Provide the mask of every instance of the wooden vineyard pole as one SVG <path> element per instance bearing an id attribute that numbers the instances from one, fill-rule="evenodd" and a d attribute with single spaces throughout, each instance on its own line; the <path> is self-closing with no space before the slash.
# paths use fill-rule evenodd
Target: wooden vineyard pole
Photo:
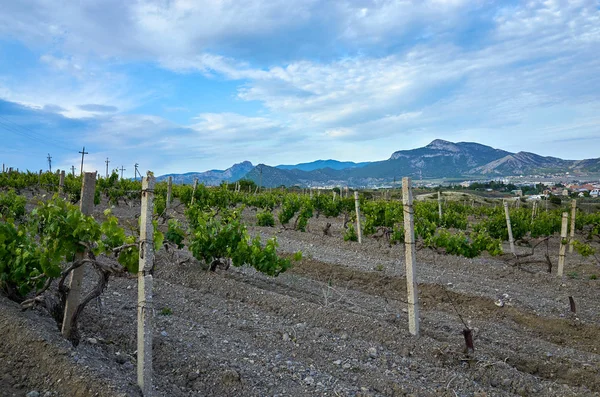
<path id="1" fill-rule="evenodd" d="M 336 191 L 333 191 L 332 194 L 333 198 L 333 202 L 337 201 L 336 200 Z"/>
<path id="2" fill-rule="evenodd" d="M 68 339 L 70 338 L 73 324 L 73 316 L 80 302 L 81 296 L 81 291 L 85 264 L 74 269 L 71 273 L 69 280 L 69 291 L 65 305 L 63 321 L 61 331 L 63 336 Z M 94 197 L 96 181 L 96 172 L 90 173 L 86 172 L 83 177 L 81 194 L 80 207 L 81 212 L 86 215 L 91 215 L 94 204 Z M 74 262 L 83 260 L 88 252 L 75 253 Z"/>
<path id="3" fill-rule="evenodd" d="M 155 178 L 150 171 L 142 181 L 142 198 L 140 224 L 140 244 L 139 255 L 138 288 L 137 329 L 137 381 L 144 397 L 152 396 L 152 342 L 153 320 L 153 298 L 152 294 L 153 284 L 153 277 L 150 272 L 153 266 L 154 254 L 154 244 L 153 239 L 154 231 L 152 221 Z"/>
<path id="4" fill-rule="evenodd" d="M 567 233 L 568 223 L 568 213 L 563 211 L 562 215 L 561 234 L 561 238 L 559 251 L 558 270 L 558 276 L 561 277 L 563 276 L 565 260 L 566 246 Z"/>
<path id="5" fill-rule="evenodd" d="M 191 205 L 193 205 L 195 201 L 195 194 L 197 189 L 198 183 L 198 178 L 195 178 L 194 181 L 193 187 L 193 191 L 191 201 Z"/>
<path id="6" fill-rule="evenodd" d="M 410 335 L 419 336 L 419 310 L 418 291 L 416 279 L 415 235 L 414 232 L 414 215 L 411 182 L 411 178 L 405 176 L 402 180 L 403 209 L 404 217 L 405 239 L 405 259 L 408 305 L 409 329 Z"/>
<path id="7" fill-rule="evenodd" d="M 569 248 L 569 253 L 573 253 L 574 249 L 575 224 L 576 218 L 576 209 L 577 203 L 575 199 L 573 199 L 571 203 L 571 218 L 570 227 Z"/>
<path id="8" fill-rule="evenodd" d="M 59 184 L 59 188 L 58 192 L 60 196 L 63 192 L 64 188 L 65 175 L 65 171 L 63 170 L 60 171 Z"/>
<path id="9" fill-rule="evenodd" d="M 356 190 L 354 193 L 355 202 L 356 218 L 356 223 L 358 240 L 359 244 L 362 244 L 362 234 L 360 222 L 360 211 L 359 194 Z"/>
<path id="10" fill-rule="evenodd" d="M 439 219 L 441 223 L 443 217 L 442 210 L 442 202 L 441 195 L 442 197 L 441 191 L 438 191 L 438 207 Z"/>
<path id="11" fill-rule="evenodd" d="M 170 209 L 171 205 L 172 195 L 172 176 L 169 176 L 168 179 L 167 193 L 166 204 L 166 209 Z"/>
<path id="12" fill-rule="evenodd" d="M 515 249 L 514 242 L 511 225 L 508 204 L 505 200 L 504 203 L 505 216 L 507 225 L 509 241 L 511 253 L 516 256 L 516 252 Z"/>

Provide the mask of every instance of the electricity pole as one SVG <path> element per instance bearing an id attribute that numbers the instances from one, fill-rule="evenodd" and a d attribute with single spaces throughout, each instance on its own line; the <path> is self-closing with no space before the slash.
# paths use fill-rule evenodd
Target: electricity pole
<path id="1" fill-rule="evenodd" d="M 48 152 L 48 156 L 47 158 L 49 166 L 49 172 L 52 172 L 51 164 L 51 160 L 52 158 Z"/>
<path id="2" fill-rule="evenodd" d="M 121 170 L 121 179 L 123 179 L 123 171 L 127 169 L 124 169 L 123 164 L 120 170 Z"/>
<path id="3" fill-rule="evenodd" d="M 80 175 L 84 174 L 83 173 L 83 169 L 84 159 L 85 154 L 89 154 L 89 153 L 85 151 L 85 147 L 83 147 L 83 150 L 77 153 L 83 154 L 82 155 L 82 157 L 80 171 Z"/>
<path id="4" fill-rule="evenodd" d="M 108 157 L 107 157 L 105 162 L 106 164 L 106 178 L 110 177 L 109 176 L 109 164 L 110 162 Z"/>
<path id="5" fill-rule="evenodd" d="M 135 181 L 137 181 L 137 176 L 139 173 L 138 168 L 139 164 L 137 163 L 135 163 L 134 166 L 135 167 L 134 176 Z M 140 177 L 142 178 L 142 176 L 140 173 Z"/>

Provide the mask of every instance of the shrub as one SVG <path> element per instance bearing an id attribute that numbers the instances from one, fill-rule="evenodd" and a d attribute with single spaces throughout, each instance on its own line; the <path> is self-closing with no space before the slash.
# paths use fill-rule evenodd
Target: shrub
<path id="1" fill-rule="evenodd" d="M 266 226 L 271 227 L 275 226 L 275 219 L 272 213 L 272 212 L 265 210 L 266 211 L 261 211 L 257 213 L 256 218 L 257 216 L 257 225 L 260 226 Z"/>
<path id="2" fill-rule="evenodd" d="M 5 193 L 0 193 L 0 218 L 5 217 L 7 218 L 18 219 L 24 216 L 25 212 L 26 199 L 22 196 L 17 195 L 14 190 L 10 190 Z"/>
<path id="3" fill-rule="evenodd" d="M 168 222 L 168 229 L 165 235 L 166 240 L 173 243 L 181 250 L 184 246 L 183 242 L 186 236 L 185 232 L 182 227 L 180 223 L 175 219 L 170 219 Z"/>
<path id="4" fill-rule="evenodd" d="M 343 237 L 344 241 L 358 241 L 358 237 L 353 225 L 349 225 Z"/>

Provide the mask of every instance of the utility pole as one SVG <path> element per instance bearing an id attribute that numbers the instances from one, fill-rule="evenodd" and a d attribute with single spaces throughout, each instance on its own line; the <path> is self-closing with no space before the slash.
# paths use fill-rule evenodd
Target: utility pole
<path id="1" fill-rule="evenodd" d="M 109 164 L 110 162 L 108 157 L 107 157 L 105 162 L 106 164 L 106 177 L 108 180 L 109 174 Z"/>
<path id="2" fill-rule="evenodd" d="M 89 154 L 89 153 L 85 151 L 85 147 L 83 147 L 82 151 L 78 152 L 78 153 L 82 154 L 81 166 L 80 171 L 80 175 L 84 174 L 83 173 L 83 169 L 84 159 L 85 154 Z"/>
<path id="3" fill-rule="evenodd" d="M 121 173 L 121 179 L 123 179 L 123 171 L 127 169 L 124 169 L 123 164 L 121 168 L 120 167 Z"/>
<path id="4" fill-rule="evenodd" d="M 72 169 L 72 175 L 75 176 L 75 168 L 72 164 L 71 171 Z"/>
<path id="5" fill-rule="evenodd" d="M 51 164 L 51 160 L 52 158 L 48 152 L 48 156 L 47 158 L 49 166 L 49 172 L 52 172 Z"/>
<path id="6" fill-rule="evenodd" d="M 134 175 L 135 181 L 137 181 L 137 175 L 139 175 L 141 179 L 143 178 L 141 174 L 138 169 L 139 165 L 138 163 L 135 163 L 134 168 L 135 166 L 135 170 Z"/>

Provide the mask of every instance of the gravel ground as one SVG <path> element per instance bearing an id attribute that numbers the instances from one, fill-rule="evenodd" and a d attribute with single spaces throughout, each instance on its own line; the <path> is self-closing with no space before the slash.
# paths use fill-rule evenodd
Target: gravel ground
<path id="1" fill-rule="evenodd" d="M 250 227 L 251 233 L 268 237 L 276 235 L 282 252 L 302 251 L 305 258 L 286 273 L 272 279 L 245 267 L 207 272 L 185 251 L 173 253 L 162 251 L 157 255 L 154 296 L 155 313 L 154 352 L 155 386 L 157 396 L 328 396 L 600 396 L 600 357 L 597 350 L 600 337 L 600 282 L 588 276 L 600 270 L 587 259 L 569 254 L 565 273 L 576 272 L 578 276 L 559 278 L 538 265 L 523 265 L 527 271 L 517 269 L 509 260 L 484 256 L 471 260 L 442 255 L 424 249 L 416 252 L 421 310 L 421 335 L 418 339 L 408 333 L 402 245 L 390 247 L 369 237 L 361 244 L 342 241 L 342 219 L 312 218 L 306 233 L 279 228 Z M 0 342 L 0 396 L 23 396 L 31 390 L 56 396 L 90 395 L 135 395 L 136 309 L 137 291 L 135 278 L 112 279 L 100 303 L 88 306 L 81 322 L 82 342 L 76 349 L 61 339 L 56 326 L 43 311 L 19 312 L 13 303 L 0 298 L 0 331 L 9 336 Z M 466 355 L 462 333 L 466 325 L 473 330 L 475 351 Z M 114 214 L 133 223 L 140 208 L 115 207 Z M 321 236 L 325 222 L 332 222 L 333 236 Z M 569 295 L 577 302 L 577 314 L 569 312 Z M 254 224 L 254 211 L 245 210 L 246 222 Z M 558 253 L 558 238 L 550 242 L 549 251 Z M 70 386 L 80 388 L 78 394 L 66 392 Z M 7 359 L 20 362 L 20 366 L 9 364 Z M 103 207 L 94 210 L 99 217 Z"/>

